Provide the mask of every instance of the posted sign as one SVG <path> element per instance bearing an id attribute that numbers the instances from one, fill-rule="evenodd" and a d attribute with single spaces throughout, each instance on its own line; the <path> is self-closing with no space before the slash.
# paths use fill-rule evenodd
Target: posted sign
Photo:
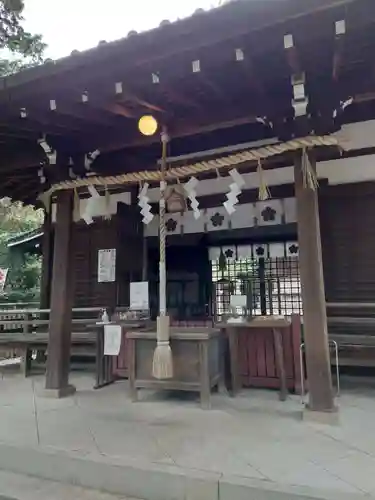
<path id="1" fill-rule="evenodd" d="M 8 268 L 0 268 L 0 291 L 3 291 L 5 285 L 8 272 Z"/>
<path id="2" fill-rule="evenodd" d="M 115 282 L 116 278 L 116 249 L 102 249 L 98 251 L 98 282 Z"/>

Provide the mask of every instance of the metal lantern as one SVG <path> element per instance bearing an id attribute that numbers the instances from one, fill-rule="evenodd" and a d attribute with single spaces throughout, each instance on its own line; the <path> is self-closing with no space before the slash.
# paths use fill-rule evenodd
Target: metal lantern
<path id="1" fill-rule="evenodd" d="M 155 134 L 158 128 L 158 123 L 156 119 L 151 115 L 145 115 L 140 118 L 140 119 L 138 123 L 138 128 L 141 133 L 146 136 L 151 136 Z"/>
<path id="2" fill-rule="evenodd" d="M 167 188 L 167 191 L 165 196 L 166 202 L 166 206 L 168 213 L 184 213 L 187 208 L 186 198 L 183 191 L 183 190 L 179 185 Z"/>

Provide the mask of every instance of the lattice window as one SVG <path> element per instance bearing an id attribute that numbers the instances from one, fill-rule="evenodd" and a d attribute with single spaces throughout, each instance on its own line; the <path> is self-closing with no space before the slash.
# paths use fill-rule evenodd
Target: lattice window
<path id="1" fill-rule="evenodd" d="M 300 278 L 298 260 L 298 245 L 294 242 L 283 242 L 257 245 L 237 246 L 210 249 L 214 293 L 213 295 L 214 301 L 213 308 L 218 319 L 223 316 L 230 313 L 230 295 L 247 295 L 247 307 L 253 315 L 290 315 L 294 313 L 302 314 L 302 304 Z M 236 308 L 236 314 L 243 314 L 243 308 Z"/>

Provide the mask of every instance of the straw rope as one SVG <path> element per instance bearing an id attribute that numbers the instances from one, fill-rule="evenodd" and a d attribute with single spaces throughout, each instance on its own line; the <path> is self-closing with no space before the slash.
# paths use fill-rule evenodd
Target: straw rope
<path id="1" fill-rule="evenodd" d="M 295 139 L 282 143 L 243 151 L 235 154 L 206 161 L 198 162 L 193 164 L 171 168 L 163 174 L 160 170 L 135 172 L 113 176 L 99 177 L 101 176 L 93 176 L 86 178 L 71 179 L 52 185 L 50 189 L 41 194 L 39 198 L 44 201 L 55 192 L 61 190 L 78 188 L 92 185 L 105 186 L 111 186 L 138 183 L 141 182 L 160 182 L 163 180 L 176 180 L 192 176 L 200 173 L 212 171 L 218 171 L 222 169 L 229 169 L 247 162 L 263 160 L 277 155 L 302 149 L 324 146 L 340 146 L 338 138 L 333 136 L 308 136 L 304 138 Z"/>

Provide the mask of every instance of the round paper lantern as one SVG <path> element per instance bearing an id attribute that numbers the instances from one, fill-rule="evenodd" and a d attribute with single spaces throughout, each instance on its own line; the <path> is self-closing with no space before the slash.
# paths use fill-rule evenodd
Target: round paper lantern
<path id="1" fill-rule="evenodd" d="M 144 135 L 146 136 L 150 136 L 154 135 L 157 130 L 158 126 L 158 124 L 156 120 L 153 116 L 149 115 L 146 115 L 141 117 L 138 123 L 138 127 L 140 132 Z"/>

